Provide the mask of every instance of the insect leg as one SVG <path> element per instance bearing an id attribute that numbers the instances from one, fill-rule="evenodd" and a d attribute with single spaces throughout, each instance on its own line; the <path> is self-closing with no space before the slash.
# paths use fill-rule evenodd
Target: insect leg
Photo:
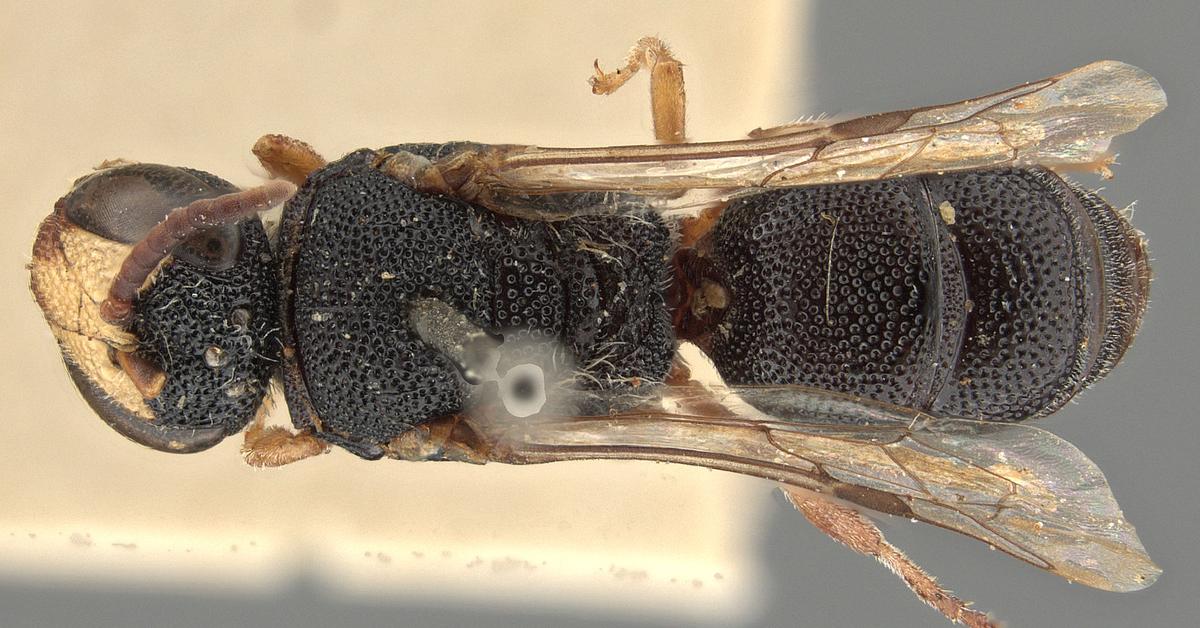
<path id="1" fill-rule="evenodd" d="M 786 498 L 815 526 L 835 540 L 860 553 L 875 558 L 904 581 L 917 597 L 941 613 L 954 623 L 960 623 L 973 628 L 997 628 L 998 624 L 994 622 L 984 613 L 970 608 L 968 603 L 964 602 L 942 587 L 910 559 L 885 539 L 881 531 L 865 517 L 852 508 L 840 505 L 809 492 L 782 486 Z"/>
<path id="2" fill-rule="evenodd" d="M 384 450 L 389 457 L 400 460 L 415 461 L 449 461 L 484 464 L 491 459 L 491 444 L 484 440 L 461 415 L 449 415 L 416 426 L 393 439 L 384 446 Z"/>
<path id="3" fill-rule="evenodd" d="M 312 434 L 311 430 L 303 430 L 295 434 L 280 426 L 266 427 L 265 422 L 265 413 L 261 411 L 245 433 L 241 452 L 246 463 L 255 467 L 278 467 L 323 453 L 327 450 L 327 445 Z"/>
<path id="4" fill-rule="evenodd" d="M 627 57 L 625 66 L 611 72 L 602 72 L 597 59 L 594 64 L 595 74 L 589 81 L 595 94 L 604 95 L 613 93 L 632 77 L 642 67 L 650 68 L 651 75 L 651 99 L 655 137 L 661 143 L 672 144 L 685 142 L 685 94 L 682 63 L 674 58 L 668 46 L 657 37 L 649 36 L 641 39 L 633 46 Z"/>
<path id="5" fill-rule="evenodd" d="M 253 146 L 252 151 L 263 166 L 273 178 L 281 178 L 298 186 L 302 185 L 312 172 L 326 165 L 326 160 L 307 143 L 284 135 L 269 134 L 261 137 Z"/>
<path id="6" fill-rule="evenodd" d="M 612 93 L 626 82 L 642 67 L 651 67 L 651 100 L 655 137 L 662 144 L 676 144 L 685 142 L 686 112 L 686 96 L 683 77 L 682 63 L 674 57 L 669 47 L 657 37 L 648 36 L 641 39 L 634 45 L 627 57 L 625 66 L 611 72 L 601 71 L 597 60 L 595 64 L 595 74 L 590 80 L 594 93 L 606 95 Z M 680 248 L 690 248 L 715 224 L 726 204 L 722 203 L 701 210 L 694 216 L 683 219 L 680 224 Z"/>

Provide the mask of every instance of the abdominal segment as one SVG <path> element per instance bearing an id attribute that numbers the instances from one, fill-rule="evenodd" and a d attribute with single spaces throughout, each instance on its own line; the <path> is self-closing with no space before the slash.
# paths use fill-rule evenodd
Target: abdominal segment
<path id="1" fill-rule="evenodd" d="M 1109 204 L 1046 170 L 989 170 L 775 191 L 735 201 L 696 251 L 677 259 L 693 282 L 717 285 L 728 306 L 705 314 L 685 332 L 709 352 L 724 379 L 735 384 L 802 384 L 945 414 L 1009 422 L 1049 413 L 1112 367 L 1132 338 L 1144 309 L 1148 272 L 1141 238 Z"/>

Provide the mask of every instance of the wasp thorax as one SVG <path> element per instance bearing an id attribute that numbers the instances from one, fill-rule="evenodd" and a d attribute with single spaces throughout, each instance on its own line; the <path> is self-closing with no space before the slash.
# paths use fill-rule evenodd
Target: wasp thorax
<path id="1" fill-rule="evenodd" d="M 301 427 L 310 425 L 335 434 L 359 455 L 376 455 L 379 446 L 422 423 L 484 407 L 521 417 L 584 408 L 593 413 L 611 409 L 611 391 L 635 391 L 634 383 L 660 381 L 665 375 L 675 348 L 663 299 L 670 234 L 661 220 L 649 214 L 585 216 L 551 223 L 506 217 L 444 197 L 419 192 L 377 167 L 380 157 L 402 150 L 433 159 L 454 146 L 408 145 L 389 149 L 353 153 L 310 176 L 287 209 L 281 229 L 280 250 L 289 252 L 282 273 L 295 295 L 285 306 L 285 342 L 296 357 L 287 379 L 290 406 Z M 585 195 L 563 202 L 598 204 L 602 199 Z M 526 366 L 531 365 L 542 370 L 540 381 Z"/>

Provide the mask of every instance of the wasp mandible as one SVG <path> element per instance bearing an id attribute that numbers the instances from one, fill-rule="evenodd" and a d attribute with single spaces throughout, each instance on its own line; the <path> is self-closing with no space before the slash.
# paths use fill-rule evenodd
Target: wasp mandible
<path id="1" fill-rule="evenodd" d="M 1109 142 L 1166 107 L 1165 95 L 1153 77 L 1127 64 L 1105 61 L 968 101 L 837 121 L 808 121 L 752 131 L 746 139 L 687 143 L 683 67 L 661 40 L 645 38 L 617 71 L 594 70 L 593 91 L 610 94 L 641 69 L 649 70 L 657 145 L 563 148 L 457 142 L 358 150 L 330 163 L 302 141 L 268 134 L 253 149 L 274 179 L 248 191 L 191 168 L 122 162 L 80 178 L 40 227 L 33 250 L 32 287 L 78 388 L 97 414 L 124 437 L 165 452 L 196 452 L 244 430 L 246 461 L 257 466 L 285 465 L 338 447 L 361 457 L 521 464 L 596 458 L 653 460 L 705 466 L 776 480 L 801 512 L 825 533 L 896 571 L 917 595 L 953 621 L 984 627 L 992 621 L 940 587 L 849 504 L 954 529 L 1075 582 L 1117 591 L 1143 589 L 1160 573 L 1123 517 L 1100 470 L 1070 444 L 1022 421 L 1051 413 L 1114 367 L 1132 341 L 1145 309 L 1150 274 L 1144 240 L 1120 210 L 1058 173 L 1074 166 L 1108 172 Z M 273 379 L 281 379 L 293 429 L 265 425 L 263 405 Z M 678 348 L 694 344 L 720 373 L 720 382 L 695 379 Z M 257 214 L 286 202 L 278 232 L 268 234 Z"/>

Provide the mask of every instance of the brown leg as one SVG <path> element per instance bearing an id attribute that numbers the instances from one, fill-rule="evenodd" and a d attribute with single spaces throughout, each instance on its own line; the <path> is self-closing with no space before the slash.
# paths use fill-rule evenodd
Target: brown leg
<path id="1" fill-rule="evenodd" d="M 651 99 L 655 137 L 660 143 L 673 144 L 686 142 L 686 96 L 683 77 L 682 63 L 674 57 L 668 46 L 658 38 L 653 36 L 640 39 L 629 52 L 625 66 L 611 72 L 602 71 L 597 60 L 594 65 L 596 74 L 590 79 L 593 93 L 605 95 L 613 93 L 624 84 L 642 67 L 649 67 L 651 71 Z M 680 223 L 680 248 L 691 248 L 714 225 L 725 207 L 724 203 L 702 210 L 695 216 L 682 219 Z"/>
<path id="2" fill-rule="evenodd" d="M 245 433 L 242 454 L 247 464 L 256 467 L 278 467 L 323 453 L 328 449 L 327 445 L 318 439 L 309 431 L 293 433 L 282 427 L 277 426 L 265 427 L 265 413 L 261 412 Z"/>
<path id="3" fill-rule="evenodd" d="M 326 164 L 326 160 L 305 142 L 282 135 L 271 134 L 260 137 L 251 150 L 273 178 L 281 178 L 298 186 L 302 185 L 309 175 Z"/>
<path id="4" fill-rule="evenodd" d="M 384 449 L 389 457 L 400 460 L 413 461 L 448 461 L 484 464 L 489 461 L 490 445 L 484 441 L 461 415 L 450 415 L 414 427 L 384 445 Z"/>
<path id="5" fill-rule="evenodd" d="M 881 531 L 866 518 L 854 509 L 840 505 L 809 492 L 783 487 L 784 495 L 812 524 L 835 540 L 862 554 L 875 558 L 904 581 L 918 598 L 937 610 L 954 623 L 960 623 L 973 628 L 997 628 L 998 624 L 994 622 L 984 613 L 970 608 L 968 603 L 962 601 L 941 586 L 899 550 L 886 541 Z"/>
<path id="6" fill-rule="evenodd" d="M 660 142 L 670 144 L 685 142 L 685 96 L 682 63 L 674 58 L 668 46 L 656 37 L 644 37 L 635 44 L 627 57 L 625 66 L 612 72 L 602 72 L 597 59 L 594 65 L 596 74 L 590 79 L 593 93 L 607 95 L 617 90 L 642 67 L 648 67 L 651 72 L 651 95 L 655 137 Z"/>

